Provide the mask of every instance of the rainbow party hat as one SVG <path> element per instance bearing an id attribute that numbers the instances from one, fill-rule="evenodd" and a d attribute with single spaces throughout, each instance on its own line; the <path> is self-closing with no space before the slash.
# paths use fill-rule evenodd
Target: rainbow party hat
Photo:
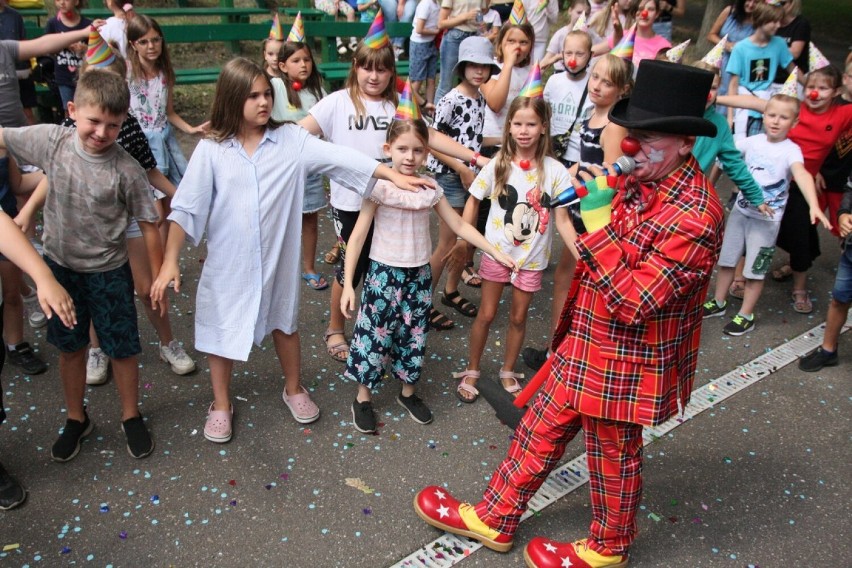
<path id="1" fill-rule="evenodd" d="M 515 0 L 509 18 L 509 23 L 512 25 L 522 25 L 528 23 L 525 9 L 522 0 Z"/>
<path id="2" fill-rule="evenodd" d="M 377 14 L 369 29 L 365 38 L 363 41 L 366 46 L 373 49 L 379 49 L 390 45 L 390 40 L 386 32 L 383 14 L 381 10 L 378 10 Z"/>
<path id="3" fill-rule="evenodd" d="M 274 40 L 280 41 L 284 41 L 284 36 L 282 26 L 281 26 L 278 13 L 276 12 L 273 16 L 273 20 L 271 26 L 268 38 Z"/>
<path id="4" fill-rule="evenodd" d="M 718 69 L 721 69 L 723 55 L 728 36 L 726 34 L 701 60 L 702 62 L 713 66 Z"/>
<path id="5" fill-rule="evenodd" d="M 588 25 L 585 13 L 581 13 L 574 25 L 571 31 L 582 31 L 587 32 L 589 28 L 588 29 Z"/>
<path id="6" fill-rule="evenodd" d="M 94 67 L 105 67 L 111 64 L 115 61 L 115 55 L 113 51 L 97 30 L 92 28 L 89 35 L 87 52 L 86 53 L 86 61 L 89 66 Z"/>
<path id="7" fill-rule="evenodd" d="M 407 80 L 404 88 L 400 96 L 399 102 L 394 116 L 394 120 L 419 120 L 421 117 L 420 109 L 414 100 L 410 80 Z"/>
<path id="8" fill-rule="evenodd" d="M 692 41 L 688 38 L 687 40 L 667 50 L 665 54 L 667 59 L 671 62 L 676 63 L 681 63 L 686 49 Z"/>
<path id="9" fill-rule="evenodd" d="M 541 71 L 539 63 L 537 61 L 531 66 L 529 74 L 525 82 L 520 91 L 518 96 L 530 98 L 541 98 L 543 95 L 543 88 L 541 78 Z"/>
<path id="10" fill-rule="evenodd" d="M 792 72 L 791 72 L 781 88 L 776 94 L 785 95 L 793 98 L 798 99 L 798 68 L 794 68 Z"/>
<path id="11" fill-rule="evenodd" d="M 618 44 L 614 46 L 610 52 L 611 54 L 626 60 L 632 61 L 636 34 L 636 27 L 635 25 L 629 29 Z"/>
<path id="12" fill-rule="evenodd" d="M 288 35 L 287 40 L 289 42 L 305 42 L 305 34 L 303 21 L 301 16 L 301 12 L 299 11 L 294 21 L 291 29 Z"/>
<path id="13" fill-rule="evenodd" d="M 808 71 L 811 72 L 830 65 L 829 61 L 819 49 L 815 46 L 813 42 L 809 42 L 809 64 Z"/>

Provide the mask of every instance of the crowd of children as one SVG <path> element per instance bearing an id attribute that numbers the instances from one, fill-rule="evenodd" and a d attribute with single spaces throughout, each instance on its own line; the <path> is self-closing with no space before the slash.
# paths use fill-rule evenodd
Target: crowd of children
<path id="1" fill-rule="evenodd" d="M 301 382 L 300 281 L 317 291 L 331 287 L 325 342 L 329 357 L 346 364 L 341 376 L 359 386 L 351 409 L 354 428 L 365 433 L 377 430 L 371 395 L 387 369 L 402 385 L 397 401 L 420 424 L 432 422 L 432 410 L 414 391 L 423 369 L 427 330 L 449 330 L 455 323 L 432 304 L 446 268 L 440 303 L 472 321 L 464 370 L 456 373 L 458 400 L 476 402 L 483 352 L 506 286 L 512 289 L 499 383 L 512 396 L 521 391 L 518 357 L 536 370 L 547 360 L 549 349 L 522 348 L 532 296 L 544 287 L 553 292 L 552 325 L 554 331 L 577 263 L 565 246 L 551 281 L 545 281 L 554 232 L 585 231 L 577 205 L 556 201 L 580 173 L 611 163 L 624 153 L 627 130 L 609 120 L 612 107 L 630 94 L 635 67 L 641 59 L 666 58 L 679 64 L 683 54 L 653 30 L 659 14 L 680 4 L 658 0 L 594 2 L 574 0 L 566 26 L 550 34 L 559 9 L 557 1 L 516 2 L 505 23 L 484 0 L 421 0 L 413 14 L 411 81 L 403 84 L 396 75 L 396 50 L 381 25 L 382 2 L 333 3 L 343 14 L 373 22 L 367 36 L 352 47 L 352 67 L 343 89 L 326 94 L 299 16 L 285 39 L 276 13 L 261 65 L 238 57 L 222 67 L 208 122 L 193 127 L 174 110 L 175 75 L 162 30 L 153 18 L 107 1 L 115 16 L 93 26 L 78 13 L 76 0 L 58 0 L 47 30 L 67 33 L 28 42 L 0 42 L 0 65 L 4 74 L 17 60 L 57 51 L 57 81 L 67 117 L 64 125 L 26 127 L 19 105 L 0 105 L 0 183 L 4 335 L 9 361 L 31 374 L 47 370 L 22 337 L 22 296 L 46 309 L 49 342 L 58 349 L 67 418 L 50 456 L 58 462 L 73 459 L 94 425 L 83 402 L 86 386 L 107 382 L 109 364 L 121 399 L 121 419 L 129 453 L 138 459 L 150 455 L 155 443 L 138 409 L 139 343 L 134 292 L 158 335 L 160 356 L 177 375 L 192 372 L 196 365 L 171 332 L 167 289 L 182 290 L 179 257 L 186 241 L 208 247 L 196 296 L 194 346 L 206 356 L 213 388 L 203 436 L 214 443 L 229 442 L 235 425 L 230 386 L 234 361 L 246 361 L 253 346 L 271 334 L 284 377 L 282 400 L 299 424 L 318 420 L 320 411 Z M 843 191 L 850 174 L 852 61 L 841 75 L 810 45 L 806 73 L 796 73 L 795 53 L 774 33 L 789 16 L 777 3 L 745 1 L 725 10 L 711 33 L 719 44 L 696 65 L 715 74 L 704 118 L 716 125 L 716 137 L 698 137 L 693 152 L 703 171 L 718 163 L 740 190 L 728 218 L 713 297 L 704 304 L 704 318 L 726 314 L 729 294 L 743 303 L 723 332 L 738 336 L 755 328 L 755 308 L 778 243 L 791 257 L 777 276 L 792 276 L 794 310 L 811 311 L 805 274 L 820 250 L 815 221 L 848 241 L 852 222 Z M 336 275 L 328 281 L 316 268 L 319 212 L 329 206 L 340 251 Z M 842 260 L 829 319 L 832 326 L 849 311 L 849 258 Z M 25 238 L 9 237 L 12 217 L 26 231 L 44 208 L 43 262 Z M 836 333 L 801 363 L 806 371 L 837 363 Z M 18 209 L 23 164 L 43 171 L 30 198 Z M 187 163 L 172 128 L 203 136 Z M 481 287 L 480 306 L 461 296 L 461 281 Z M 439 217 L 438 243 L 430 242 L 431 208 Z M 28 273 L 37 285 L 30 293 L 13 263 Z M 358 308 L 352 339 L 347 341 L 344 324 Z M 0 86 L 4 101 L 11 81 L 5 73 Z M 478 271 L 472 270 L 475 249 L 483 251 Z M 777 69 L 792 73 L 780 88 Z M 0 508 L 17 505 L 0 495 Z M 541 69 L 555 66 L 546 82 Z M 364 280 L 359 303 L 354 289 Z M 113 40 L 111 48 L 96 28 Z"/>

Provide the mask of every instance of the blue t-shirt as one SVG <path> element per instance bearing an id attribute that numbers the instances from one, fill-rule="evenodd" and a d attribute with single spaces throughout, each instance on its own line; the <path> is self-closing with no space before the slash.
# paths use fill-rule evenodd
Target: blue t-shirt
<path id="1" fill-rule="evenodd" d="M 737 43 L 731 53 L 726 70 L 730 74 L 739 76 L 739 85 L 753 91 L 762 91 L 768 89 L 774 80 L 777 67 L 786 68 L 792 60 L 792 56 L 784 40 L 774 35 L 766 46 L 761 47 L 754 44 L 750 37 Z M 787 78 L 783 77 L 781 82 Z"/>
<path id="2" fill-rule="evenodd" d="M 78 70 L 82 63 L 82 59 L 74 52 L 68 48 L 64 48 L 55 55 L 55 67 L 54 72 L 57 85 L 70 86 L 76 86 Z M 81 16 L 80 22 L 75 26 L 69 27 L 60 21 L 58 17 L 54 17 L 49 19 L 45 28 L 45 33 L 62 33 L 84 29 L 90 26 L 92 22 L 87 18 Z"/>

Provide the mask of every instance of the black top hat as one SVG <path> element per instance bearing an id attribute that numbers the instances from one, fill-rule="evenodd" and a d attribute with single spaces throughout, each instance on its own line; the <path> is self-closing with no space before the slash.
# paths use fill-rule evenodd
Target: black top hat
<path id="1" fill-rule="evenodd" d="M 636 129 L 671 134 L 694 136 L 716 136 L 716 126 L 703 117 L 709 92 L 714 77 L 712 73 L 694 67 L 663 61 L 645 59 L 640 62 L 636 82 L 631 97 L 617 102 L 609 113 L 609 118 L 614 123 L 629 129 Z"/>

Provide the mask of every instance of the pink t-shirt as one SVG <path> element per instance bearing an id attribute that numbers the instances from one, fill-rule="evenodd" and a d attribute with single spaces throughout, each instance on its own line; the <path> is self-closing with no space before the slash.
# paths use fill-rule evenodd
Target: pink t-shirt
<path id="1" fill-rule="evenodd" d="M 639 62 L 644 59 L 655 59 L 657 52 L 661 49 L 671 47 L 671 43 L 666 39 L 660 35 L 656 35 L 649 39 L 643 38 L 637 35 L 634 44 L 634 51 L 632 61 L 634 65 L 638 68 Z M 609 47 L 613 47 L 613 39 L 611 35 L 608 40 Z"/>
<path id="2" fill-rule="evenodd" d="M 401 190 L 388 181 L 377 181 L 369 199 L 379 204 L 374 217 L 374 232 L 369 257 L 373 260 L 389 266 L 398 267 L 418 267 L 428 264 L 432 251 L 430 232 L 430 212 L 444 194 L 439 185 L 435 190 L 428 189 L 415 192 Z"/>

